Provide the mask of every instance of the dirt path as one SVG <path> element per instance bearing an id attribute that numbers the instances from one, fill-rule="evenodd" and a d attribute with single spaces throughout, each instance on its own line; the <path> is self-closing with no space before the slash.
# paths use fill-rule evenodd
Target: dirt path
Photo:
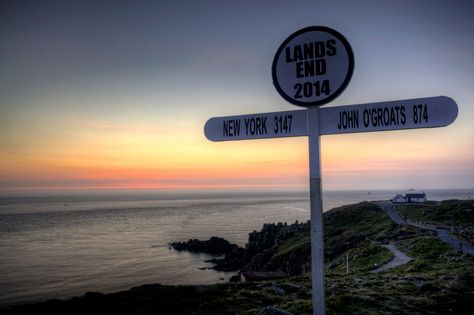
<path id="1" fill-rule="evenodd" d="M 383 265 L 372 271 L 373 272 L 379 272 L 387 270 L 407 263 L 412 259 L 406 255 L 406 254 L 402 252 L 393 244 L 389 244 L 385 245 L 380 245 L 390 250 L 394 256 L 393 257 L 389 262 L 384 265 Z"/>

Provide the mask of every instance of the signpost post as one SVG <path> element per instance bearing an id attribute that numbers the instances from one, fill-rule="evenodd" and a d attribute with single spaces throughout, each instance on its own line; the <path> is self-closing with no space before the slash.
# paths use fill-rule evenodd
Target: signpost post
<path id="1" fill-rule="evenodd" d="M 447 126 L 456 119 L 458 111 L 456 103 L 450 97 L 442 96 L 373 103 L 323 108 L 318 107 L 331 101 L 341 94 L 349 82 L 353 73 L 354 59 L 352 49 L 347 40 L 335 30 L 320 26 L 315 26 L 302 29 L 289 36 L 277 50 L 272 66 L 272 74 L 274 85 L 283 98 L 293 104 L 308 108 L 304 110 L 298 110 L 211 118 L 205 123 L 204 132 L 207 138 L 212 141 L 223 141 L 303 136 L 308 136 L 309 155 L 311 233 L 312 287 L 313 315 L 325 314 L 324 257 L 324 250 L 320 150 L 320 135 L 437 127 Z"/>

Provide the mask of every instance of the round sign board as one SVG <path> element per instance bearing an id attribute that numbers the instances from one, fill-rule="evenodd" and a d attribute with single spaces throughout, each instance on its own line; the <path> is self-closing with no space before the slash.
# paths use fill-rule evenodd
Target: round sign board
<path id="1" fill-rule="evenodd" d="M 288 37 L 277 50 L 272 65 L 272 72 L 273 82 L 279 94 L 289 102 L 296 105 L 306 107 L 320 106 L 333 100 L 343 91 L 348 84 L 352 76 L 354 65 L 354 57 L 351 46 L 344 36 L 330 28 L 322 26 L 313 26 L 299 30 Z"/>

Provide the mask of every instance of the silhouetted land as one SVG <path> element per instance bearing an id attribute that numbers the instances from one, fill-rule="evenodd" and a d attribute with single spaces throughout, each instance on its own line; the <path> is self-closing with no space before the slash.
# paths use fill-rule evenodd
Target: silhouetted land
<path id="1" fill-rule="evenodd" d="M 398 226 L 376 205 L 367 202 L 334 209 L 325 213 L 326 301 L 328 314 L 468 314 L 474 308 L 474 260 L 472 256 L 461 254 L 438 239 L 434 233 L 406 225 Z M 141 286 L 130 290 L 111 294 L 89 293 L 84 296 L 64 301 L 54 300 L 37 304 L 13 307 L 7 314 L 34 314 L 42 312 L 51 314 L 270 314 L 268 307 L 281 310 L 294 314 L 311 314 L 311 278 L 309 273 L 310 251 L 309 223 L 291 224 L 266 224 L 261 231 L 250 233 L 249 243 L 245 249 L 244 258 L 240 261 L 243 271 L 279 271 L 289 274 L 287 278 L 256 282 L 231 283 L 202 286 L 164 286 L 157 284 Z M 389 270 L 375 273 L 370 272 L 392 260 L 392 253 L 382 244 L 392 244 L 412 258 L 409 262 Z M 464 209 L 456 212 L 458 222 L 464 222 L 462 216 L 472 213 L 472 201 L 459 201 L 452 205 Z M 346 257 L 349 257 L 349 274 L 346 275 Z"/>

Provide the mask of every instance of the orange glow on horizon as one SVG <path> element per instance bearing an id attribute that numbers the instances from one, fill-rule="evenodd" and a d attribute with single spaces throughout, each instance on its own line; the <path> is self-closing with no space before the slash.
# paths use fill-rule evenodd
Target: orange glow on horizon
<path id="1" fill-rule="evenodd" d="M 55 133 L 53 127 L 50 134 L 38 136 L 31 134 L 24 145 L 0 152 L 1 171 L 0 176 L 0 189 L 27 187 L 34 189 L 65 189 L 76 188 L 99 189 L 149 189 L 239 187 L 304 187 L 307 183 L 308 162 L 306 137 L 264 140 L 240 141 L 213 143 L 205 139 L 200 126 L 182 128 L 175 132 L 164 124 L 159 128 L 135 125 L 92 123 L 79 131 L 71 127 L 68 134 Z M 415 137 L 409 132 L 380 134 L 360 134 L 322 137 L 322 171 L 326 182 L 335 185 L 342 179 L 357 176 L 379 176 L 390 177 L 405 173 L 429 174 L 434 168 L 438 171 L 470 167 L 469 159 L 458 157 L 454 158 L 447 152 L 427 141 L 425 146 L 422 140 L 426 135 Z M 458 162 L 453 166 L 452 160 Z"/>

